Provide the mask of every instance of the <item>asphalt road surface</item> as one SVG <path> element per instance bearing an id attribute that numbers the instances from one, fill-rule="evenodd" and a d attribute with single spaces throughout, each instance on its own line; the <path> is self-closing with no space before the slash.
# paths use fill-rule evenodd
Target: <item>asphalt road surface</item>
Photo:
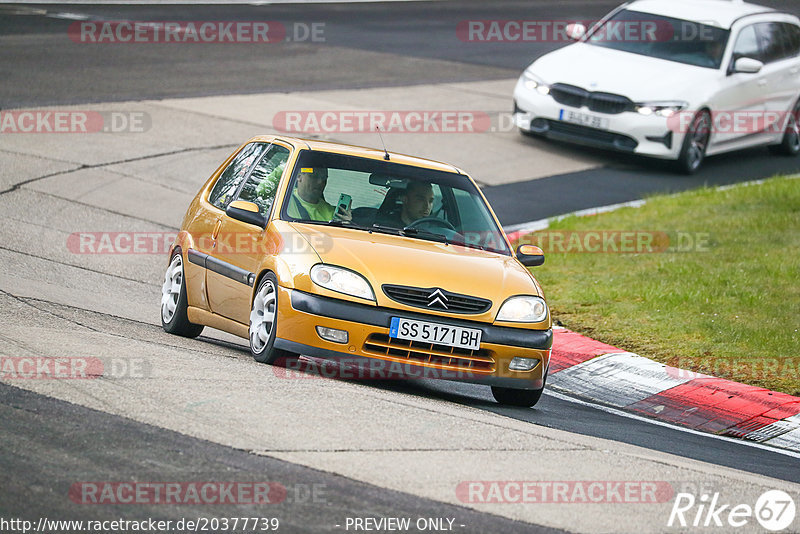
<path id="1" fill-rule="evenodd" d="M 274 514 L 288 532 L 341 531 L 348 516 L 452 517 L 464 532 L 648 531 L 662 531 L 670 503 L 654 508 L 536 508 L 467 503 L 455 497 L 456 484 L 469 479 L 620 480 L 669 480 L 673 487 L 712 488 L 746 501 L 777 485 L 796 492 L 800 469 L 797 458 L 735 442 L 724 441 L 613 414 L 547 394 L 534 410 L 499 407 L 485 388 L 453 383 L 411 382 L 366 383 L 344 380 L 281 380 L 273 369 L 253 363 L 243 342 L 210 330 L 193 342 L 161 333 L 157 309 L 164 257 L 86 257 L 63 249 L 68 233 L 87 229 L 172 231 L 208 171 L 250 133 L 254 124 L 227 118 L 241 112 L 239 95 L 279 94 L 358 98 L 402 98 L 418 89 L 421 99 L 446 99 L 452 88 L 484 97 L 517 75 L 531 60 L 559 43 L 493 44 L 460 42 L 454 28 L 463 20 L 598 18 L 617 3 L 605 1 L 407 2 L 371 4 L 193 6 L 0 5 L 0 105 L 3 109 L 170 100 L 150 105 L 154 118 L 172 121 L 154 138 L 73 139 L 1 138 L 0 317 L 1 356 L 94 356 L 127 362 L 140 357 L 146 365 L 143 375 L 67 383 L 7 381 L 0 386 L 0 517 L 129 518 Z M 677 176 L 658 163 L 522 137 L 512 133 L 498 139 L 522 158 L 503 181 L 481 180 L 504 225 L 639 198 L 648 193 L 735 182 L 798 171 L 798 160 L 771 157 L 762 149 L 711 159 L 697 176 Z M 70 41 L 67 29 L 78 20 L 277 20 L 293 34 L 315 23 L 324 23 L 324 42 L 291 41 L 264 45 L 95 45 Z M 233 507 L 88 505 L 71 501 L 68 490 L 79 481 L 215 480 L 248 481 L 264 479 L 286 485 L 290 499 L 267 509 L 241 504 Z M 478 169 L 485 155 L 470 149 L 463 166 Z M 443 139 L 433 150 L 458 151 L 461 140 Z M 766 2 L 799 13 L 798 2 Z M 535 176 L 522 170 L 546 165 L 554 170 Z M 324 498 L 307 497 L 315 484 L 324 489 Z M 571 171 L 557 162 L 581 162 Z"/>

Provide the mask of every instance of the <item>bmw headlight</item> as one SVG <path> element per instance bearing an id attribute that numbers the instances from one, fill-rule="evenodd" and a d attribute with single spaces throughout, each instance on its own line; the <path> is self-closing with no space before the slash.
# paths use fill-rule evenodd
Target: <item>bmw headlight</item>
<path id="1" fill-rule="evenodd" d="M 533 296 L 517 296 L 509 299 L 502 305 L 496 317 L 496 321 L 521 322 L 541 322 L 547 318 L 548 310 L 546 303 L 542 298 Z"/>
<path id="2" fill-rule="evenodd" d="M 547 95 L 550 91 L 550 87 L 543 81 L 532 73 L 526 69 L 521 76 L 522 80 L 525 87 L 531 90 L 535 90 L 543 95 Z"/>
<path id="3" fill-rule="evenodd" d="M 369 300 L 376 300 L 372 288 L 365 278 L 353 271 L 339 267 L 323 264 L 315 264 L 310 271 L 310 276 L 313 282 L 320 286 L 333 291 Z"/>
<path id="4" fill-rule="evenodd" d="M 669 117 L 687 108 L 688 103 L 683 101 L 657 101 L 655 102 L 642 102 L 636 103 L 636 111 L 640 114 L 648 116 L 651 115 L 655 115 L 665 117 Z"/>

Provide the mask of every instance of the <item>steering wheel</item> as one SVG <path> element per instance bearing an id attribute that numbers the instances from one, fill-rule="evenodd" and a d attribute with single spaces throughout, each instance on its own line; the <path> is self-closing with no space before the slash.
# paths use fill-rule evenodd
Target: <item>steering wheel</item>
<path id="1" fill-rule="evenodd" d="M 415 220 L 406 227 L 410 228 L 416 228 L 423 225 L 430 223 L 432 226 L 436 226 L 449 229 L 450 230 L 456 231 L 455 227 L 448 221 L 437 217 L 426 217 Z"/>

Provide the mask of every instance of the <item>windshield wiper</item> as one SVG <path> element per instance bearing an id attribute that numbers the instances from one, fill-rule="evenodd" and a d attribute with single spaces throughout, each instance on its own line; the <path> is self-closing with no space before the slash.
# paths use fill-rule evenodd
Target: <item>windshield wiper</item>
<path id="1" fill-rule="evenodd" d="M 404 228 L 403 227 L 402 231 L 404 235 L 417 237 L 421 235 L 434 238 L 433 241 L 442 242 L 448 244 L 448 238 L 444 235 L 418 228 L 408 226 Z"/>
<path id="2" fill-rule="evenodd" d="M 405 235 L 404 230 L 399 228 L 377 224 L 373 224 L 370 231 L 375 231 L 381 233 L 385 233 L 393 235 Z"/>
<path id="3" fill-rule="evenodd" d="M 365 230 L 369 228 L 354 222 L 346 220 L 338 219 L 333 220 L 320 222 L 326 226 L 345 227 L 361 229 Z"/>
<path id="4" fill-rule="evenodd" d="M 485 246 L 467 242 L 462 240 L 463 241 L 452 241 L 451 244 L 457 245 L 480 250 L 485 251 L 490 251 L 490 249 L 489 248 Z"/>

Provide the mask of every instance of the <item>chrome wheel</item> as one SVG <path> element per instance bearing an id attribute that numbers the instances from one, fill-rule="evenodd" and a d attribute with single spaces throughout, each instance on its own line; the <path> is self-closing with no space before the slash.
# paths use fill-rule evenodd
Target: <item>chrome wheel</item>
<path id="1" fill-rule="evenodd" d="M 183 278 L 183 269 L 181 255 L 176 255 L 170 264 L 165 274 L 165 278 L 162 287 L 162 292 L 161 307 L 162 319 L 164 323 L 169 323 L 173 320 L 181 294 Z"/>
<path id="2" fill-rule="evenodd" d="M 264 350 L 273 331 L 275 323 L 276 307 L 276 288 L 271 280 L 266 280 L 255 296 L 250 316 L 249 334 L 252 353 L 260 353 Z"/>

